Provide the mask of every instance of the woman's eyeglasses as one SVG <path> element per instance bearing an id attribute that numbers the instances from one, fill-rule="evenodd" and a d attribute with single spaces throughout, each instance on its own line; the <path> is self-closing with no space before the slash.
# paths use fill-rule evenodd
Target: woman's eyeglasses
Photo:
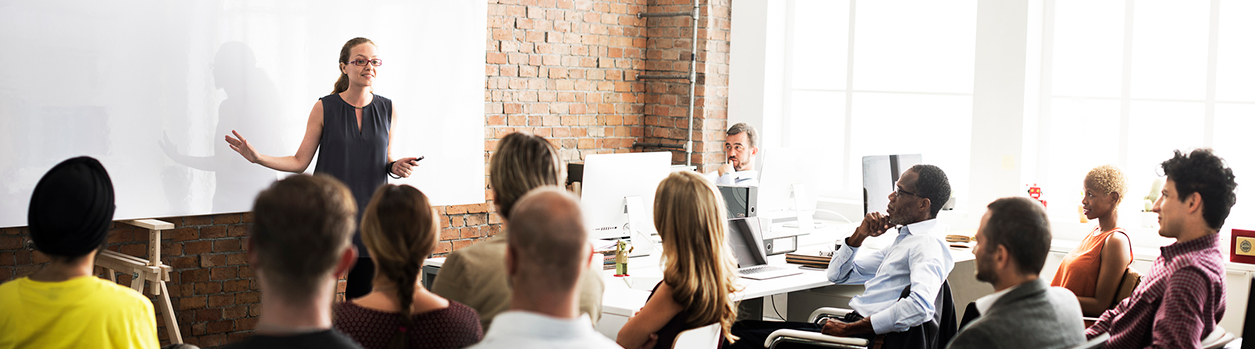
<path id="1" fill-rule="evenodd" d="M 382 65 L 382 60 L 378 59 L 373 59 L 369 60 L 363 59 L 357 59 L 347 62 L 350 64 L 357 66 L 364 66 L 369 63 L 371 65 L 377 67 Z"/>

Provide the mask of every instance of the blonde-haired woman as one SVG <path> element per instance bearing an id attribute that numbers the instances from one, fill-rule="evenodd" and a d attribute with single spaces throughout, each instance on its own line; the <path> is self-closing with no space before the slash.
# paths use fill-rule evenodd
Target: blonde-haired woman
<path id="1" fill-rule="evenodd" d="M 696 172 L 675 172 L 661 182 L 655 194 L 654 222 L 663 244 L 664 279 L 656 286 L 645 306 L 622 327 L 616 341 L 625 348 L 671 348 L 677 335 L 682 331 L 715 323 L 721 324 L 724 338 L 731 342 L 736 339 L 730 331 L 736 316 L 736 306 L 731 296 L 737 289 L 734 257 L 726 240 L 727 217 L 723 207 L 724 200 L 712 184 Z"/>
<path id="2" fill-rule="evenodd" d="M 1118 226 L 1118 207 L 1127 189 L 1125 178 L 1121 170 L 1111 165 L 1104 165 L 1092 169 L 1086 176 L 1084 181 L 1083 212 L 1089 220 L 1097 220 L 1098 224 L 1073 251 L 1064 258 L 1050 285 L 1068 288 L 1076 295 L 1085 316 L 1096 317 L 1115 304 L 1114 299 L 1122 275 L 1132 260 L 1131 244 L 1125 230 Z"/>
<path id="3" fill-rule="evenodd" d="M 378 188 L 363 215 L 361 230 L 364 242 L 376 266 L 372 292 L 362 297 L 335 305 L 334 327 L 366 348 L 462 348 L 478 342 L 484 337 L 477 313 L 467 306 L 435 295 L 418 284 L 422 263 L 432 252 L 438 241 L 439 215 L 432 207 L 424 194 L 411 186 L 383 185 Z"/>

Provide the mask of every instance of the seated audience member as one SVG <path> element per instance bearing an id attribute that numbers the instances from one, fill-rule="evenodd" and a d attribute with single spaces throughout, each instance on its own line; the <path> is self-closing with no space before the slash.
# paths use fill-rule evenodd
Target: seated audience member
<path id="1" fill-rule="evenodd" d="M 502 267 L 506 270 L 512 290 L 509 310 L 498 315 L 495 324 L 486 334 L 482 342 L 472 347 L 481 349 L 500 348 L 518 349 L 535 348 L 620 348 L 614 342 L 593 329 L 590 318 L 579 311 L 581 279 L 583 274 L 594 273 L 588 269 L 594 255 L 581 214 L 578 199 L 558 187 L 552 186 L 537 189 L 521 198 L 514 207 L 514 216 L 507 239 L 507 250 Z"/>
<path id="2" fill-rule="evenodd" d="M 322 175 L 302 175 L 292 176 L 274 183 L 258 195 L 253 206 L 254 222 L 249 232 L 247 253 L 250 266 L 260 284 L 262 310 L 253 336 L 228 348 L 361 348 L 351 339 L 332 329 L 331 308 L 336 289 L 337 277 L 345 275 L 357 260 L 357 254 L 350 241 L 355 230 L 356 205 L 348 188 L 333 177 Z"/>
<path id="3" fill-rule="evenodd" d="M 1119 227 L 1117 221 L 1118 207 L 1126 191 L 1125 177 L 1118 168 L 1108 165 L 1093 168 L 1085 177 L 1082 203 L 1087 219 L 1097 220 L 1098 224 L 1073 251 L 1064 257 L 1050 285 L 1067 288 L 1075 294 L 1085 316 L 1096 317 L 1113 305 L 1121 278 L 1132 260 L 1131 244 L 1123 228 Z"/>
<path id="4" fill-rule="evenodd" d="M 474 310 L 462 304 L 442 298 L 423 288 L 418 282 L 423 262 L 432 252 L 439 239 L 440 217 L 423 193 L 411 186 L 385 184 L 377 189 L 363 215 L 361 234 L 375 267 L 372 292 L 362 297 L 335 305 L 333 323 L 336 329 L 368 349 L 399 348 L 462 348 L 478 342 L 483 336 L 478 316 Z"/>
<path id="5" fill-rule="evenodd" d="M 1175 238 L 1177 242 L 1160 248 L 1160 255 L 1130 297 L 1124 300 L 1115 308 L 1104 312 L 1097 322 L 1086 330 L 1086 337 L 1092 338 L 1103 333 L 1111 334 L 1106 348 L 1198 348 L 1203 337 L 1211 333 L 1225 312 L 1225 257 L 1220 253 L 1218 232 L 1236 200 L 1234 175 L 1231 169 L 1208 149 L 1199 149 L 1187 155 L 1178 150 L 1174 152 L 1174 157 L 1160 164 L 1167 180 L 1153 209 L 1159 216 L 1161 236 Z"/>
<path id="6" fill-rule="evenodd" d="M 656 192 L 654 208 L 654 222 L 663 244 L 663 280 L 656 285 L 645 306 L 622 327 L 615 341 L 626 348 L 671 348 L 678 334 L 683 331 L 715 323 L 721 324 L 724 338 L 734 339 L 730 332 L 737 310 L 731 294 L 737 290 L 734 258 L 726 238 L 727 217 L 720 194 L 712 184 L 696 172 L 674 172 L 661 182 Z"/>
<path id="7" fill-rule="evenodd" d="M 0 348 L 159 348 L 154 311 L 151 301 L 138 292 L 92 275 L 96 254 L 104 246 L 115 210 L 114 189 L 109 175 L 98 161 L 89 157 L 78 157 L 61 162 L 44 175 L 32 191 L 28 215 L 29 232 L 36 249 L 48 257 L 50 262 L 33 274 L 0 285 Z"/>
<path id="8" fill-rule="evenodd" d="M 755 169 L 754 157 L 759 153 L 757 131 L 751 126 L 745 123 L 738 123 L 733 125 L 726 131 L 725 150 L 727 162 L 714 171 L 706 174 L 707 178 L 718 185 L 727 186 L 758 186 L 758 173 Z"/>
<path id="9" fill-rule="evenodd" d="M 835 253 L 827 270 L 828 280 L 838 284 L 863 284 L 866 290 L 862 295 L 854 297 L 848 304 L 853 311 L 841 321 L 826 321 L 823 325 L 804 323 L 749 321 L 737 322 L 732 333 L 740 337 L 741 348 L 760 347 L 772 331 L 785 328 L 817 331 L 834 336 L 872 338 L 881 334 L 887 347 L 932 348 L 944 346 L 954 331 L 945 328 L 933 335 L 912 336 L 909 331 L 923 331 L 921 325 L 933 319 L 941 304 L 935 304 L 947 276 L 955 265 L 945 240 L 946 228 L 935 219 L 950 194 L 950 187 L 945 173 L 937 166 L 920 164 L 912 167 L 903 173 L 896 185 L 897 191 L 890 193 L 886 215 L 876 212 L 868 213 L 862 222 Z M 900 226 L 894 242 L 886 249 L 859 253 L 865 239 L 881 235 L 894 226 Z"/>
<path id="10" fill-rule="evenodd" d="M 993 285 L 996 292 L 978 299 L 975 303 L 981 316 L 958 332 L 947 348 L 954 349 L 1043 348 L 1068 347 L 1085 341 L 1081 310 L 1074 295 L 1067 288 L 1051 287 L 1038 276 L 1045 262 L 1052 240 L 1047 214 L 1039 202 L 1023 197 L 1010 197 L 996 200 L 989 205 L 975 236 L 976 279 Z"/>
<path id="11" fill-rule="evenodd" d="M 530 190 L 543 186 L 557 185 L 563 179 L 556 148 L 542 137 L 521 133 L 514 133 L 503 137 L 490 161 L 490 182 L 494 194 L 493 203 L 504 224 L 504 228 L 492 239 L 449 253 L 432 285 L 432 291 L 440 296 L 469 306 L 478 312 L 483 330 L 488 331 L 495 316 L 509 308 L 511 298 L 507 272 L 501 268 L 505 260 L 506 242 L 511 226 L 515 202 Z M 600 320 L 604 284 L 596 272 L 585 273 L 581 280 L 580 311 L 589 315 L 593 324 Z M 600 264 L 595 266 L 600 271 Z"/>

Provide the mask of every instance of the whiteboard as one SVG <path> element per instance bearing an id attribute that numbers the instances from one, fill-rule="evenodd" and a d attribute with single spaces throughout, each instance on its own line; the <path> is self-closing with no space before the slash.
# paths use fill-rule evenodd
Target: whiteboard
<path id="1" fill-rule="evenodd" d="M 383 60 L 374 88 L 377 94 L 393 100 L 397 121 L 393 126 L 393 156 L 426 156 L 412 178 L 392 182 L 415 185 L 439 205 L 484 203 L 483 98 L 487 4 L 482 1 L 310 1 L 304 0 L 238 1 L 1 1 L 0 9 L 0 155 L 0 227 L 25 226 L 31 190 L 46 171 L 59 162 L 82 154 L 100 159 L 113 179 L 117 203 L 116 220 L 250 211 L 255 195 L 277 178 L 287 175 L 249 163 L 229 148 L 223 138 L 232 129 L 240 131 L 261 153 L 278 156 L 296 153 L 311 109 L 317 99 L 330 93 L 339 74 L 337 60 L 344 42 L 358 36 L 373 39 Z"/>

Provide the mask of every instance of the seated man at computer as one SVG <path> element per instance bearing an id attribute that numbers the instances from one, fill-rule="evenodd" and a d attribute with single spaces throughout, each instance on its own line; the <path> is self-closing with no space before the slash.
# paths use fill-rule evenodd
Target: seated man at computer
<path id="1" fill-rule="evenodd" d="M 759 152 L 757 145 L 759 140 L 756 130 L 751 126 L 745 123 L 738 123 L 733 125 L 726 131 L 725 150 L 727 162 L 714 171 L 705 175 L 718 185 L 729 186 L 758 186 L 758 174 L 755 168 L 754 158 Z"/>
<path id="2" fill-rule="evenodd" d="M 944 239 L 945 227 L 937 222 L 936 217 L 942 206 L 950 198 L 950 187 L 946 174 L 934 165 L 915 165 L 903 173 L 896 185 L 897 190 L 889 194 L 887 214 L 869 212 L 855 231 L 834 254 L 827 270 L 828 280 L 838 284 L 863 284 L 867 290 L 861 295 L 854 297 L 849 304 L 854 311 L 839 321 L 827 321 L 821 324 L 744 321 L 734 326 L 733 334 L 743 338 L 736 344 L 763 343 L 773 329 L 796 329 L 817 331 L 834 336 L 872 338 L 883 334 L 886 347 L 929 347 L 942 346 L 952 333 L 942 333 L 943 339 L 914 336 L 922 343 L 907 343 L 911 337 L 905 333 L 931 320 L 941 305 L 934 304 L 946 278 L 955 265 Z M 859 252 L 865 239 L 882 235 L 893 226 L 900 226 L 896 240 L 884 250 Z M 926 344 L 922 341 L 939 342 Z"/>
<path id="3" fill-rule="evenodd" d="M 1173 158 L 1160 163 L 1167 178 L 1159 199 L 1152 210 L 1159 215 L 1161 236 L 1175 238 L 1177 242 L 1160 248 L 1161 254 L 1130 296 L 1113 309 L 1105 311 L 1097 321 L 1085 331 L 1090 339 L 1105 333 L 1111 334 L 1106 348 L 1199 348 L 1201 339 L 1212 332 L 1225 312 L 1226 288 L 1225 257 L 1220 250 L 1218 233 L 1236 200 L 1234 174 L 1224 161 L 1205 148 L 1186 154 L 1177 150 Z"/>
<path id="4" fill-rule="evenodd" d="M 1067 288 L 1053 287 L 1039 275 L 1049 252 L 1052 239 L 1048 217 L 1041 203 L 1025 197 L 1009 197 L 996 200 L 988 205 L 976 234 L 976 279 L 992 284 L 996 292 L 974 301 L 976 309 L 981 315 L 957 334 L 947 349 L 1047 348 L 1076 345 L 1085 341 L 1081 309 L 1075 295 Z"/>

